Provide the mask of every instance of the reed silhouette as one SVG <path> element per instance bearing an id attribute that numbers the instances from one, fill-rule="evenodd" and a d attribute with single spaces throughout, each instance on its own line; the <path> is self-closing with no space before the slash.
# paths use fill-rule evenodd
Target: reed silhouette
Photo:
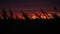
<path id="1" fill-rule="evenodd" d="M 22 10 L 21 12 L 23 16 L 24 18 L 25 16 L 25 20 L 29 20 L 31 18 L 28 18 L 27 14 L 25 14 Z"/>
<path id="2" fill-rule="evenodd" d="M 46 19 L 41 19 L 41 17 L 37 13 L 34 14 L 39 18 L 36 18 L 36 19 L 31 19 L 27 16 L 28 15 L 23 12 L 23 11 L 20 11 L 25 19 L 19 19 L 19 17 L 16 15 L 16 19 L 13 18 L 13 12 L 11 10 L 8 11 L 10 12 L 10 17 L 8 17 L 6 11 L 3 8 L 1 8 L 2 9 L 2 13 L 1 14 L 2 14 L 3 19 L 1 17 L 0 20 L 3 20 L 7 22 L 15 21 L 16 22 L 20 20 L 20 21 L 24 21 L 25 20 L 26 22 L 32 22 L 35 21 L 36 22 L 36 20 L 39 21 L 43 22 L 43 20 L 47 21 L 47 22 L 51 20 L 56 20 L 59 21 L 60 19 L 59 16 L 57 16 L 56 14 L 52 14 L 53 15 L 54 19 L 48 19 L 48 17 L 50 17 L 48 14 L 49 14 L 41 9 L 40 9 L 44 16 L 46 16 Z M 57 11 L 57 8 L 56 7 L 54 7 L 54 11 Z M 8 18 L 8 19 L 7 19 Z M 48 20 L 47 19 L 48 19 Z"/>
<path id="3" fill-rule="evenodd" d="M 11 10 L 9 10 L 10 14 L 10 18 L 14 19 L 13 18 L 13 14 Z"/>
<path id="4" fill-rule="evenodd" d="M 6 19 L 6 15 L 7 17 L 6 12 L 2 7 L 1 10 L 2 8 L 2 13 L 1 13 L 3 17 L 3 19 Z"/>
<path id="5" fill-rule="evenodd" d="M 55 5 L 54 7 L 54 11 L 58 12 L 56 11 L 58 11 Z"/>
<path id="6" fill-rule="evenodd" d="M 27 15 L 28 14 L 25 14 L 22 10 L 21 12 L 23 16 L 25 19 L 21 18 L 23 19 L 19 19 L 18 15 L 16 15 L 16 19 L 13 18 L 13 13 L 10 9 L 9 11 L 10 13 L 10 17 L 6 15 L 8 14 L 6 12 L 2 7 L 2 13 L 1 14 L 3 18 L 3 20 L 0 16 L 0 24 L 5 24 L 4 25 L 3 29 L 4 27 L 5 29 L 2 30 L 7 30 L 7 32 L 11 32 L 15 31 L 17 32 L 17 30 L 22 32 L 22 30 L 28 28 L 35 28 L 33 29 L 37 28 L 35 29 L 48 30 L 46 29 L 49 24 L 50 25 L 54 24 L 52 25 L 56 26 L 55 25 L 60 23 L 60 19 L 59 16 L 55 15 L 57 14 L 52 14 L 53 18 L 54 19 L 48 19 L 47 16 L 49 17 L 48 13 L 44 11 L 41 9 L 40 9 L 44 16 L 46 16 L 46 19 L 42 19 L 36 12 L 35 15 L 39 18 L 34 19 L 30 19 Z M 20 27 L 20 25 L 23 26 L 21 25 L 25 25 L 23 27 L 23 29 Z M 57 11 L 57 8 L 54 8 L 55 11 Z M 56 27 L 53 28 L 55 29 Z M 30 31 L 31 29 L 28 30 Z M 15 28 L 16 26 L 16 30 Z M 44 32 L 46 32 L 45 30 Z M 32 17 L 32 16 L 31 15 L 31 17 Z M 7 18 L 8 18 L 8 19 L 7 20 Z M 3 25 L 1 25 L 1 26 L 2 26 Z M 19 25 L 19 28 L 18 26 Z M 51 27 L 52 27 L 53 26 L 51 26 Z M 7 27 L 8 28 L 6 28 L 6 27 Z M 41 27 L 42 27 L 42 28 L 41 29 Z M 14 31 L 12 31 L 12 30 L 13 30 Z M 39 31 L 40 30 L 38 30 L 38 31 Z M 44 28 L 45 28 L 45 29 L 44 29 Z"/>

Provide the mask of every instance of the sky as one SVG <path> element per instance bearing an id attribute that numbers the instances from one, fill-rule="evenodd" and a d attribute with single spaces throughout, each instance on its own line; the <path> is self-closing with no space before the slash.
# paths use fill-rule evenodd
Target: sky
<path id="1" fill-rule="evenodd" d="M 47 9 L 51 10 L 50 9 L 52 10 L 52 7 L 55 6 L 59 9 L 60 7 L 60 0 L 0 0 L 0 8 L 3 8 L 7 10 L 10 9 L 14 11 L 19 11 L 20 9 L 23 10 L 28 10 L 26 11 L 35 9 L 39 10 L 37 9 L 41 8 L 44 10 Z"/>
<path id="2" fill-rule="evenodd" d="M 52 12 L 53 11 L 53 8 L 55 5 L 56 7 L 60 11 L 60 0 L 0 0 L 0 15 L 1 15 L 1 8 L 2 8 L 6 10 L 8 14 L 9 14 L 8 12 L 9 12 L 9 10 L 12 10 L 13 13 L 17 13 L 19 15 L 20 14 L 20 10 L 24 11 L 24 12 L 27 12 L 31 14 L 30 12 L 33 12 L 34 13 L 34 12 L 39 12 L 40 11 L 40 9 L 43 9 L 43 11 L 46 11 L 46 10 L 48 11 L 51 11 Z M 48 10 L 47 10 L 48 9 Z M 14 15 L 15 15 L 15 14 Z"/>

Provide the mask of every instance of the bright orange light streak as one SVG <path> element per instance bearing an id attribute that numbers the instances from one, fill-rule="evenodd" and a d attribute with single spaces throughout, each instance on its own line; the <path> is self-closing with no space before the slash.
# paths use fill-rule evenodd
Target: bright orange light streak
<path id="1" fill-rule="evenodd" d="M 58 15 L 60 19 L 60 13 L 57 13 L 57 17 Z"/>
<path id="2" fill-rule="evenodd" d="M 46 16 L 42 15 L 41 17 L 42 19 L 46 19 Z"/>
<path id="3" fill-rule="evenodd" d="M 48 19 L 52 18 L 53 20 L 53 18 L 52 14 L 48 14 L 49 18 L 48 16 Z"/>
<path id="4" fill-rule="evenodd" d="M 36 16 L 32 16 L 32 20 L 33 19 L 39 18 Z"/>

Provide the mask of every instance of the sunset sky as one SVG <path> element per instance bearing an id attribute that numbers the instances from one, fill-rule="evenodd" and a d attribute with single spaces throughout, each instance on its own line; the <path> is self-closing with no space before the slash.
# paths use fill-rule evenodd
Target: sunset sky
<path id="1" fill-rule="evenodd" d="M 0 0 L 0 8 L 9 9 L 16 10 L 14 11 L 22 9 L 23 10 L 24 9 L 25 10 L 29 10 L 34 8 L 35 9 L 43 8 L 41 9 L 52 8 L 54 6 L 56 6 L 59 10 L 60 6 L 60 0 Z"/>
<path id="2" fill-rule="evenodd" d="M 38 12 L 39 13 L 40 9 L 43 9 L 43 11 L 49 11 L 52 12 L 53 11 L 53 7 L 56 6 L 57 9 L 58 9 L 58 11 L 60 11 L 60 0 L 0 0 L 0 8 L 2 8 L 5 9 L 8 12 L 9 10 L 12 10 L 13 13 L 17 13 L 19 15 L 21 10 L 22 10 L 22 11 L 27 12 L 31 14 L 30 12 L 33 12 L 34 13 L 34 12 Z M 0 12 L 1 12 L 1 9 L 0 9 Z M 9 13 L 8 14 L 9 14 Z M 15 15 L 15 14 L 14 14 Z"/>

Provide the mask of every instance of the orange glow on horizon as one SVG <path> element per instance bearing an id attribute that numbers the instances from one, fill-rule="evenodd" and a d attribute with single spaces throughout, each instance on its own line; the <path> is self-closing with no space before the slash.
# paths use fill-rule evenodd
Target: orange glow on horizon
<path id="1" fill-rule="evenodd" d="M 34 13 L 32 14 L 29 16 L 27 16 L 31 19 L 35 19 L 38 18 Z"/>
<path id="2" fill-rule="evenodd" d="M 34 13 L 28 13 L 27 17 L 31 19 L 41 18 L 41 19 L 51 19 L 52 18 L 53 19 L 54 17 L 52 15 L 53 13 L 47 13 L 47 15 L 45 16 L 43 13 L 37 13 L 38 16 L 35 15 Z M 24 18 L 22 14 L 18 14 L 18 13 L 13 15 L 13 18 L 16 19 L 16 15 L 18 16 L 19 19 L 25 19 L 25 17 Z M 60 17 L 60 13 L 59 12 L 56 15 Z M 0 15 L 0 18 L 2 18 L 3 19 L 2 15 Z M 9 14 L 8 15 L 10 17 Z M 38 16 L 39 16 L 39 17 Z M 47 17 L 46 17 L 47 16 Z M 49 17 L 48 17 L 49 16 Z"/>
<path id="3" fill-rule="evenodd" d="M 60 13 L 57 13 L 57 17 L 58 15 L 60 19 Z"/>
<path id="4" fill-rule="evenodd" d="M 46 16 L 43 15 L 42 17 L 41 15 L 41 19 L 46 19 Z"/>
<path id="5" fill-rule="evenodd" d="M 54 17 L 53 18 L 52 14 L 48 14 L 49 17 L 53 19 Z"/>

